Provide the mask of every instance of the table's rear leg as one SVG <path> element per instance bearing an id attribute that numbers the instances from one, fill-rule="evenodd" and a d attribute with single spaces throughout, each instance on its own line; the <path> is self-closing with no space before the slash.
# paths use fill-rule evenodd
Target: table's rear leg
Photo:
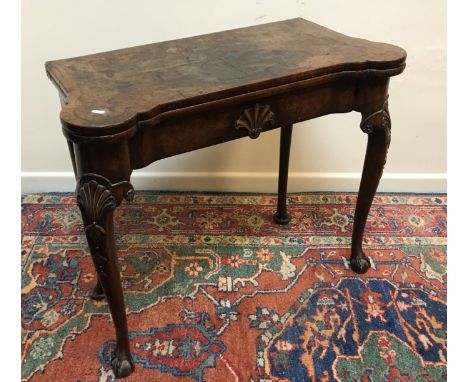
<path id="1" fill-rule="evenodd" d="M 370 261 L 363 251 L 362 246 L 363 235 L 370 208 L 383 172 L 391 136 L 391 125 L 390 116 L 388 110 L 388 100 L 386 99 L 382 109 L 368 115 L 363 115 L 363 119 L 360 126 L 363 131 L 368 134 L 368 140 L 362 176 L 355 212 L 354 223 L 352 238 L 350 263 L 351 269 L 357 273 L 364 273 L 370 268 Z"/>
<path id="2" fill-rule="evenodd" d="M 275 222 L 282 225 L 287 224 L 291 220 L 291 216 L 287 213 L 287 193 L 288 171 L 290 150 L 292 131 L 293 125 L 281 126 L 280 149 L 279 174 L 278 189 L 277 210 L 274 216 Z"/>
<path id="3" fill-rule="evenodd" d="M 125 308 L 115 248 L 113 215 L 117 202 L 112 190 L 112 186 L 101 177 L 91 177 L 81 178 L 77 188 L 77 200 L 82 214 L 85 231 L 91 254 L 97 273 L 100 285 L 106 296 L 114 323 L 116 332 L 117 343 L 112 365 L 116 377 L 121 378 L 130 375 L 134 369 L 130 352 Z"/>

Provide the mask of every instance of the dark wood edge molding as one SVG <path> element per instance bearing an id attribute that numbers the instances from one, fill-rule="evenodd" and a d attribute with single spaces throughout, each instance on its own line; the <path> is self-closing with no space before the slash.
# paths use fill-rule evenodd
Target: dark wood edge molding
<path id="1" fill-rule="evenodd" d="M 62 119 L 62 131 L 65 137 L 69 140 L 76 143 L 87 143 L 85 142 L 94 143 L 113 143 L 125 140 L 131 139 L 136 133 L 138 128 L 138 124 L 134 124 L 128 129 L 115 134 L 91 136 L 77 134 L 73 131 L 68 128 L 66 123 Z"/>
<path id="2" fill-rule="evenodd" d="M 193 114 L 220 109 L 224 107 L 242 103 L 259 101 L 264 97 L 268 97 L 281 94 L 292 91 L 325 84 L 325 83 L 341 79 L 347 79 L 352 78 L 361 79 L 369 77 L 388 77 L 400 74 L 406 68 L 404 63 L 398 67 L 384 70 L 370 69 L 355 71 L 346 71 L 333 73 L 285 84 L 254 91 L 239 95 L 204 102 L 196 104 L 197 97 L 189 98 L 184 100 L 184 104 L 170 103 L 160 106 L 145 112 L 139 113 L 117 125 L 97 127 L 74 125 L 61 118 L 63 130 L 66 137 L 74 142 L 82 142 L 90 139 L 94 141 L 97 139 L 104 141 L 113 141 L 126 139 L 130 139 L 138 129 L 156 125 L 158 123 L 168 119 L 188 117 Z M 73 96 L 72 92 L 69 96 Z"/>

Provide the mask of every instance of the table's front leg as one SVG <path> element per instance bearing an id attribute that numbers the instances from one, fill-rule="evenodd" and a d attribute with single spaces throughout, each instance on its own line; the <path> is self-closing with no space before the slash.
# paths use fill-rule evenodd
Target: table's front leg
<path id="1" fill-rule="evenodd" d="M 363 170 L 355 212 L 352 240 L 350 263 L 351 269 L 357 273 L 364 273 L 370 268 L 370 259 L 363 253 L 362 246 L 363 234 L 371 205 L 381 178 L 386 160 L 391 134 L 391 125 L 390 116 L 388 110 L 388 95 L 381 109 L 369 114 L 363 112 L 363 118 L 360 126 L 363 131 L 368 134 L 368 141 Z"/>
<path id="2" fill-rule="evenodd" d="M 98 276 L 98 283 L 94 290 L 98 295 L 104 293 L 107 299 L 115 327 L 117 343 L 112 365 L 114 373 L 117 378 L 122 378 L 131 374 L 134 368 L 130 351 L 125 306 L 117 261 L 114 234 L 113 214 L 118 203 L 113 186 L 105 177 L 89 174 L 81 177 L 77 186 L 77 201 L 82 215 L 86 236 L 91 254 Z"/>

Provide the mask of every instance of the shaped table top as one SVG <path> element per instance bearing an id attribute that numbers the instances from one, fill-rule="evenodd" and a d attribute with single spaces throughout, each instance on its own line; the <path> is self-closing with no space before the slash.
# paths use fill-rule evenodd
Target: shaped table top
<path id="1" fill-rule="evenodd" d="M 137 122 L 151 118 L 162 112 L 234 96 L 298 81 L 340 72 L 373 70 L 396 74 L 403 70 L 406 54 L 404 50 L 393 45 L 373 42 L 344 35 L 303 19 L 297 18 L 283 21 L 117 50 L 67 59 L 47 62 L 46 69 L 49 76 L 67 99 L 61 113 L 61 120 L 69 127 L 80 130 L 83 135 L 99 135 L 116 133 Z"/>

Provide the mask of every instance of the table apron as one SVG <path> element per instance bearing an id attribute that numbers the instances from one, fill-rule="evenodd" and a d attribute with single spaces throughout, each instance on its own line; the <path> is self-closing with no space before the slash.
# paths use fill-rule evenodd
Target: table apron
<path id="1" fill-rule="evenodd" d="M 358 80 L 354 79 L 342 79 L 310 88 L 300 89 L 247 101 L 240 100 L 219 108 L 195 112 L 160 121 L 154 125 L 141 124 L 136 133 L 128 142 L 132 169 L 136 169 L 144 167 L 157 160 L 248 136 L 248 130 L 236 129 L 236 122 L 245 110 L 252 108 L 257 104 L 264 106 L 269 106 L 274 115 L 274 122 L 270 125 L 264 125 L 262 131 L 266 131 L 333 113 L 344 113 L 352 111 L 355 105 L 355 98 Z"/>

